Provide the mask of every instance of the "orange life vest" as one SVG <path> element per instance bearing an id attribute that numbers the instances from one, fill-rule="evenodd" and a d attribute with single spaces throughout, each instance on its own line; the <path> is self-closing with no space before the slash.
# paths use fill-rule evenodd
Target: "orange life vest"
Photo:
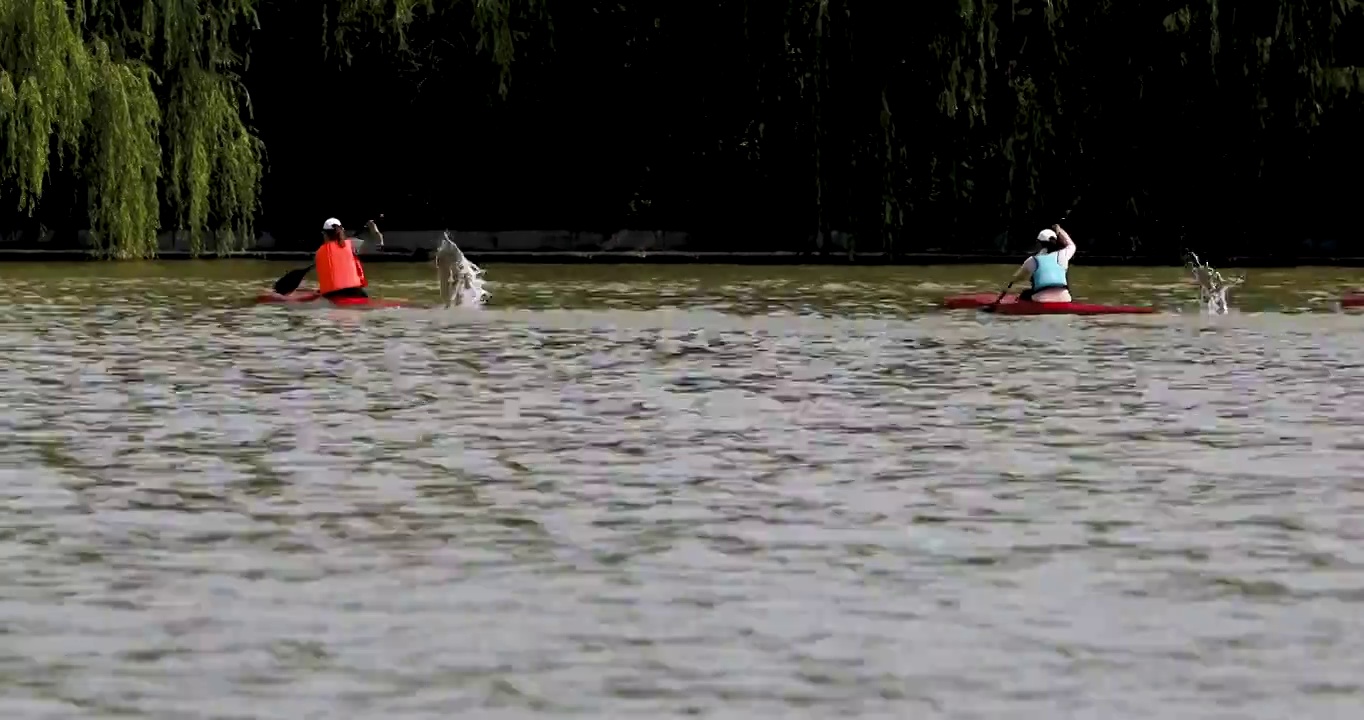
<path id="1" fill-rule="evenodd" d="M 353 242 L 348 238 L 341 243 L 326 239 L 315 255 L 315 266 L 319 282 L 319 293 L 326 294 L 339 290 L 359 287 L 367 287 L 367 281 L 359 259 L 354 250 Z"/>

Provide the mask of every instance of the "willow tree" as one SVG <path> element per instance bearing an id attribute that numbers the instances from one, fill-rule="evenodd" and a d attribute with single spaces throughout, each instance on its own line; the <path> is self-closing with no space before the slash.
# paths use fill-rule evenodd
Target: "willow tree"
<path id="1" fill-rule="evenodd" d="M 251 32 L 258 23 L 255 0 L 0 0 L 0 195 L 13 194 L 21 211 L 34 212 L 54 172 L 71 172 L 85 186 L 94 255 L 111 258 L 154 257 L 163 218 L 173 231 L 187 234 L 194 254 L 209 250 L 222 254 L 241 248 L 253 234 L 252 222 L 258 211 L 266 148 L 250 126 L 250 99 L 239 78 Z M 381 31 L 400 45 L 409 25 L 464 6 L 482 39 L 479 47 L 496 61 L 504 94 L 513 56 L 513 0 L 470 0 L 466 3 L 404 0 L 325 0 L 318 5 L 325 19 L 318 52 L 323 52 L 328 38 L 340 40 L 351 30 Z"/>
<path id="2" fill-rule="evenodd" d="M 1103 156 L 1106 136 L 1131 133 L 1126 119 L 1140 113 L 1202 119 L 1220 114 L 1235 123 L 1256 125 L 1250 130 L 1223 127 L 1220 135 L 1283 143 L 1289 135 L 1310 133 L 1326 113 L 1364 88 L 1364 75 L 1359 68 L 1337 64 L 1337 34 L 1344 22 L 1364 14 L 1361 0 L 1273 0 L 1250 4 L 1213 0 L 1166 2 L 960 0 L 956 22 L 943 23 L 931 45 L 940 74 L 938 109 L 963 124 L 989 154 L 997 154 L 1008 176 L 1002 207 L 1006 216 L 1034 213 L 1045 198 L 1041 180 L 1074 177 L 1079 181 L 1100 173 L 1096 165 L 1134 159 Z M 1132 137 L 1108 137 L 1108 147 L 1131 146 Z M 1140 213 L 1136 193 L 1123 200 L 1131 215 Z M 1054 208 L 1071 203 L 1071 193 L 1049 204 Z M 1187 164 L 1171 163 L 1171 173 L 1187 172 Z M 1254 131 L 1276 129 L 1276 136 Z"/>
<path id="3" fill-rule="evenodd" d="M 1222 0 L 937 0 L 915 3 L 863 3 L 844 0 L 713 2 L 672 5 L 660 11 L 662 26 L 696 26 L 686 12 L 715 14 L 717 23 L 743 23 L 745 48 L 730 52 L 753 100 L 729 88 L 731 102 L 749 103 L 731 121 L 745 142 L 731 154 L 763 158 L 776 182 L 812 207 L 807 222 L 815 233 L 834 225 L 894 236 L 910 224 L 920 226 L 919 238 L 946 235 L 960 218 L 999 226 L 1056 217 L 1084 194 L 1083 214 L 1133 218 L 1147 211 L 1143 204 L 1174 176 L 1220 160 L 1179 162 L 1182 142 L 1234 152 L 1243 138 L 1270 146 L 1305 136 L 1345 99 L 1357 107 L 1363 74 L 1337 60 L 1341 24 L 1364 16 L 1361 0 L 1268 0 L 1250 5 Z M 1134 172 L 1160 152 L 1169 156 L 1168 170 L 1149 178 Z M 1114 197 L 1091 198 L 1093 187 Z"/>

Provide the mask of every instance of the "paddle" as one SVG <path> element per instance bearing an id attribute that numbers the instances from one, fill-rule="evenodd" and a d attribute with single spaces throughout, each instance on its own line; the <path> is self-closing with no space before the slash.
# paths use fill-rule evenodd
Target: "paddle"
<path id="1" fill-rule="evenodd" d="M 313 269 L 314 265 L 310 265 L 304 268 L 292 270 L 277 280 L 273 287 L 274 292 L 281 295 L 288 295 L 297 289 L 308 272 Z"/>
<path id="2" fill-rule="evenodd" d="M 985 308 L 987 312 L 994 312 L 1017 280 L 1013 279 L 992 303 Z M 1055 224 L 1059 225 L 1063 221 L 1067 220 L 1069 216 L 1078 204 L 1081 198 L 1078 194 L 1069 207 L 1064 213 L 1061 219 Z"/>
<path id="3" fill-rule="evenodd" d="M 999 295 L 994 302 L 987 306 L 987 312 L 994 312 L 997 308 L 997 307 L 1010 290 L 1015 281 L 1016 280 L 1011 280 L 1003 291 Z"/>
<path id="4" fill-rule="evenodd" d="M 290 271 L 276 281 L 273 287 L 274 292 L 281 295 L 288 295 L 297 289 L 308 272 L 315 267 L 311 264 L 307 267 Z M 378 218 L 383 219 L 384 215 L 381 213 Z"/>

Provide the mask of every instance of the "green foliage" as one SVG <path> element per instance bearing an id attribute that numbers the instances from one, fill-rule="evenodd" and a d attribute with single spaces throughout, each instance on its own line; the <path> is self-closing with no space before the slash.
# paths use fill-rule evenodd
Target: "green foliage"
<path id="1" fill-rule="evenodd" d="M 743 85 L 739 93 L 719 92 L 694 126 L 714 135 L 700 154 L 740 154 L 748 164 L 783 164 L 792 193 L 807 194 L 819 230 L 834 221 L 901 231 L 909 214 L 930 205 L 968 212 L 1003 207 L 1004 221 L 1038 210 L 1064 177 L 1081 186 L 1095 155 L 1120 155 L 1136 145 L 1125 136 L 1146 130 L 1135 116 L 1187 117 L 1215 125 L 1217 135 L 1268 144 L 1311 133 L 1335 107 L 1364 89 L 1364 71 L 1338 62 L 1336 36 L 1346 19 L 1364 14 L 1362 0 L 1271 0 L 1249 4 L 1218 0 L 1008 0 L 932 0 L 913 4 L 815 0 L 768 2 L 708 0 L 659 6 L 586 0 L 572 7 L 540 0 L 323 0 L 300 11 L 321 18 L 318 52 L 347 63 L 361 49 L 404 50 L 412 37 L 429 47 L 470 47 L 492 60 L 503 96 L 530 17 L 548 23 L 550 9 L 580 23 L 571 30 L 584 46 L 605 41 L 625 66 L 653 59 L 655 68 L 684 65 L 681 48 L 726 58 L 709 67 L 706 83 L 715 88 Z M 56 172 L 74 174 L 85 190 L 97 254 L 115 258 L 153 256 L 162 222 L 188 237 L 194 252 L 228 252 L 248 241 L 259 206 L 265 148 L 252 130 L 249 98 L 238 77 L 261 6 L 258 0 L 0 0 L 0 195 L 31 214 Z M 1176 163 L 1186 149 L 1174 133 L 1162 139 Z M 1121 202 L 1136 215 L 1136 196 Z M 547 32 L 536 47 L 555 44 Z"/>
<path id="2" fill-rule="evenodd" d="M 352 61 L 356 35 L 380 32 L 382 36 L 395 38 L 398 51 L 408 51 L 407 32 L 412 25 L 420 21 L 431 22 L 448 13 L 466 10 L 470 13 L 469 22 L 476 37 L 474 51 L 490 55 L 499 72 L 499 93 L 505 97 L 508 92 L 516 42 L 526 37 L 526 33 L 515 29 L 520 19 L 548 20 L 545 0 L 403 0 L 340 0 L 333 24 L 323 26 L 323 43 L 326 50 L 339 49 L 341 60 Z"/>
<path id="3" fill-rule="evenodd" d="M 1048 190 L 1054 193 L 1059 180 L 1084 172 L 1084 144 L 1110 134 L 1115 120 L 1143 110 L 1140 97 L 1148 90 L 1185 86 L 1197 91 L 1161 109 L 1174 116 L 1212 96 L 1231 118 L 1258 118 L 1259 126 L 1287 133 L 1310 133 L 1341 100 L 1364 88 L 1364 69 L 1336 65 L 1336 34 L 1346 19 L 1364 14 L 1361 0 L 1269 0 L 1249 5 L 1221 0 L 1190 0 L 1186 2 L 1037 0 L 933 0 L 906 13 L 889 4 L 876 5 L 837 0 L 792 0 L 788 15 L 813 31 L 788 55 L 798 59 L 782 85 L 766 84 L 777 97 L 796 88 L 815 116 L 841 114 L 852 103 L 865 108 L 865 122 L 854 130 L 878 138 L 876 151 L 818 156 L 816 173 L 837 173 L 843 182 L 860 175 L 859 162 L 885 166 L 870 174 L 882 188 L 874 217 L 889 230 L 900 230 L 904 218 L 895 209 L 948 199 L 970 203 L 986 184 L 1008 215 L 1025 216 L 1038 210 Z M 860 82 L 860 89 L 836 94 L 803 92 L 839 76 Z M 869 28 L 893 25 L 897 31 L 855 44 L 850 27 Z M 818 48 L 844 42 L 850 49 L 837 54 Z M 814 122 L 817 148 L 827 123 Z M 833 16 L 834 22 L 809 22 L 813 15 Z M 904 132 L 906 122 L 917 132 Z"/>
<path id="4" fill-rule="evenodd" d="M 95 79 L 94 62 L 70 16 L 64 0 L 0 0 L 0 125 L 5 133 L 4 156 L 0 163 L 0 182 L 14 182 L 17 187 L 19 208 L 31 211 L 39 201 L 54 151 L 60 163 L 66 153 L 77 154 L 91 108 L 91 96 Z"/>
<path id="5" fill-rule="evenodd" d="M 179 211 L 177 226 L 189 232 L 192 253 L 203 253 L 203 238 L 208 229 L 210 210 L 222 221 L 215 249 L 220 256 L 237 248 L 252 235 L 251 219 L 257 207 L 262 175 L 263 145 L 242 122 L 238 99 L 245 95 L 228 76 L 200 71 L 182 73 L 168 100 L 169 113 L 166 128 L 171 154 L 167 193 L 170 205 Z"/>
<path id="6" fill-rule="evenodd" d="M 249 126 L 249 99 L 235 72 L 243 65 L 246 34 L 257 25 L 257 0 L 0 0 L 0 194 L 15 193 L 20 211 L 34 212 L 54 171 L 68 170 L 81 180 L 87 197 L 94 255 L 111 258 L 143 258 L 155 256 L 163 200 L 176 232 L 187 233 L 195 255 L 206 251 L 205 237 L 213 236 L 212 250 L 220 254 L 241 248 L 252 236 L 252 221 L 259 210 L 264 148 Z M 394 34 L 402 45 L 405 29 L 423 12 L 431 15 L 442 8 L 433 0 L 325 0 L 320 6 L 336 8 L 335 38 L 341 40 L 348 29 L 363 27 Z M 512 55 L 512 0 L 470 0 L 476 29 L 501 70 L 504 94 Z"/>
<path id="7" fill-rule="evenodd" d="M 95 68 L 95 84 L 91 99 L 90 135 L 88 139 L 89 162 L 84 170 L 89 182 L 89 206 L 94 253 L 107 258 L 130 259 L 149 257 L 155 255 L 159 208 L 157 186 L 161 165 L 161 151 L 158 134 L 161 112 L 152 84 L 150 69 L 141 63 L 113 61 L 107 43 L 95 41 L 92 48 Z"/>

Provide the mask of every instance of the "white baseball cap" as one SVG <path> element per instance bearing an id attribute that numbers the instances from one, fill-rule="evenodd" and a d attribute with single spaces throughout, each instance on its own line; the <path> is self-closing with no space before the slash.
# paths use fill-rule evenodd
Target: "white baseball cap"
<path id="1" fill-rule="evenodd" d="M 1045 229 L 1036 237 L 1038 241 L 1045 244 L 1049 244 L 1055 241 L 1058 235 L 1051 229 Z"/>
<path id="2" fill-rule="evenodd" d="M 324 223 L 322 229 L 325 231 L 340 228 L 342 225 L 338 218 L 329 218 Z"/>

